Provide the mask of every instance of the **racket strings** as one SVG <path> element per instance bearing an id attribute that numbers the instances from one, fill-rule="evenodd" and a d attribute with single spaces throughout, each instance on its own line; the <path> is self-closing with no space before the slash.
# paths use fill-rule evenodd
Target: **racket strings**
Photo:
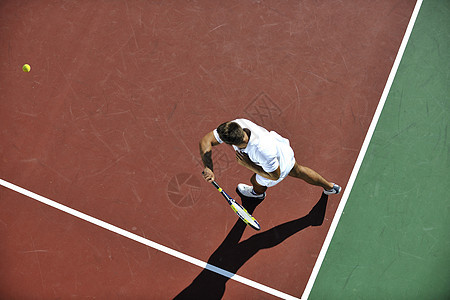
<path id="1" fill-rule="evenodd" d="M 248 224 L 254 226 L 252 227 L 260 228 L 259 224 L 258 223 L 255 218 L 250 215 L 247 211 L 247 210 L 242 207 L 236 203 L 233 203 L 231 206 L 234 211 L 239 215 L 244 222 Z"/>

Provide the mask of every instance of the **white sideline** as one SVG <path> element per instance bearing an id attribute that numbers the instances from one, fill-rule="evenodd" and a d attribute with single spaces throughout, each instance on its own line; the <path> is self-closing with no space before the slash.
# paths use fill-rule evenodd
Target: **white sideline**
<path id="1" fill-rule="evenodd" d="M 45 204 L 96 225 L 150 247 L 162 252 L 211 271 L 246 285 L 283 299 L 296 300 L 300 300 L 300 299 L 287 294 L 269 287 L 246 278 L 217 267 L 185 254 L 152 241 L 110 224 L 56 202 L 1 179 L 0 180 L 0 185 Z"/>
<path id="2" fill-rule="evenodd" d="M 375 113 L 367 133 L 349 180 L 344 192 L 321 250 L 302 296 L 301 299 L 307 300 L 309 296 L 332 239 L 349 196 L 364 158 L 374 132 L 388 95 L 398 69 L 416 20 L 423 0 L 418 0 L 416 4 L 398 52 L 389 76 Z"/>

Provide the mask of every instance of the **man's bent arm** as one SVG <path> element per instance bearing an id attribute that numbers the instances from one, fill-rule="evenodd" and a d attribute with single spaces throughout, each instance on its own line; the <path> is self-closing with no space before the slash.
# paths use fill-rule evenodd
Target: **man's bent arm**
<path id="1" fill-rule="evenodd" d="M 257 174 L 265 178 L 276 181 L 277 180 L 280 178 L 280 167 L 276 168 L 278 169 L 272 172 L 266 172 L 262 167 L 257 165 L 253 163 L 253 165 L 249 166 L 246 167 L 251 170 Z"/>
<path id="2" fill-rule="evenodd" d="M 238 163 L 244 166 L 255 173 L 265 178 L 276 181 L 280 178 L 281 171 L 279 165 L 278 167 L 275 171 L 271 172 L 267 172 L 260 166 L 251 161 L 247 154 L 236 151 L 236 156 Z"/>
<path id="3" fill-rule="evenodd" d="M 212 131 L 211 131 L 202 138 L 199 143 L 200 153 L 205 168 L 209 168 L 212 172 L 213 169 L 212 154 L 212 147 L 218 145 L 219 143 L 216 139 Z"/>

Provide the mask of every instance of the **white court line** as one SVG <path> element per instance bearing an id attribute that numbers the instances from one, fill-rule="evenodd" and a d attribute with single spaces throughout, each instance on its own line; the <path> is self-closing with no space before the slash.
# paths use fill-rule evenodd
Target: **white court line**
<path id="1" fill-rule="evenodd" d="M 269 287 L 246 278 L 217 267 L 185 254 L 162 245 L 132 233 L 110 224 L 73 209 L 56 202 L 1 179 L 0 180 L 0 185 L 24 195 L 76 217 L 123 236 L 180 259 L 211 271 L 246 285 L 283 299 L 296 300 L 300 300 L 300 299 L 287 294 Z"/>
<path id="2" fill-rule="evenodd" d="M 386 84 L 375 113 L 367 133 L 363 144 L 348 182 L 341 200 L 336 212 L 329 230 L 310 277 L 301 299 L 307 300 L 316 279 L 337 226 L 355 181 L 365 155 L 374 132 L 385 103 L 396 74 L 405 50 L 420 9 L 423 0 L 418 0 L 416 4 L 409 23 L 395 60 Z"/>

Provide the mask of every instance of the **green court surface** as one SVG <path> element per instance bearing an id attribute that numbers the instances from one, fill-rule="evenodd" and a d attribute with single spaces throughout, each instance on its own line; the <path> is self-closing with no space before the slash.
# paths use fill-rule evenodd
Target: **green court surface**
<path id="1" fill-rule="evenodd" d="M 448 185 L 450 181 L 448 127 L 449 123 L 450 89 L 450 1 L 438 0 L 424 0 L 402 60 L 371 142 L 341 218 L 310 295 L 308 299 L 450 299 L 450 198 Z"/>

